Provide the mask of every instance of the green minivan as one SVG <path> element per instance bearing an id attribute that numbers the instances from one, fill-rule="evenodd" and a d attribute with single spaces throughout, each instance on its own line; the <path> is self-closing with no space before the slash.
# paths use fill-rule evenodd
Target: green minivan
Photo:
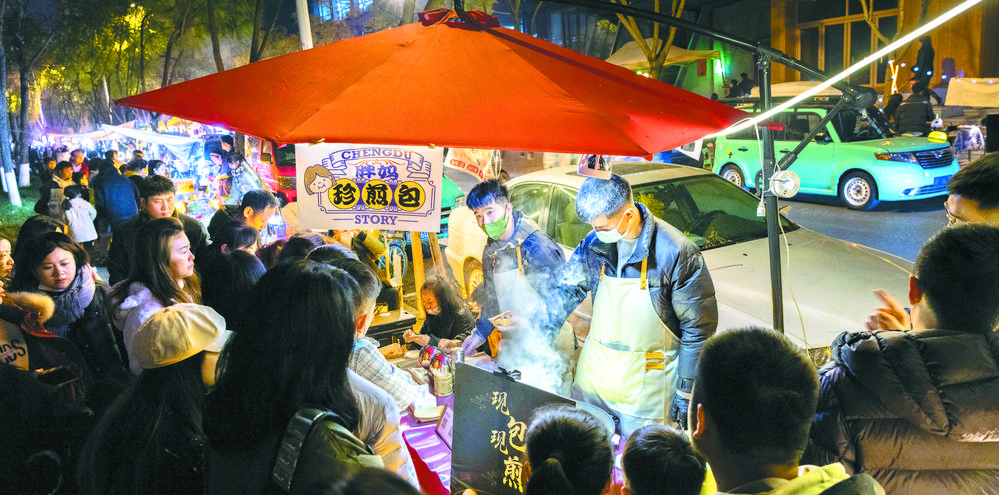
<path id="1" fill-rule="evenodd" d="M 843 108 L 804 148 L 789 169 L 797 173 L 801 183 L 799 193 L 836 196 L 844 206 L 857 210 L 871 210 L 881 201 L 906 201 L 946 195 L 947 181 L 960 169 L 950 144 L 933 142 L 925 137 L 900 136 L 892 131 L 878 109 L 872 107 L 868 109 Z M 755 129 L 751 128 L 716 138 L 712 171 L 733 183 L 745 188 L 758 187 L 761 180 L 761 152 Z M 792 150 L 819 122 L 833 106 L 835 97 L 819 96 L 777 114 L 770 119 L 783 125 L 783 130 L 773 132 L 776 161 Z M 757 110 L 744 108 L 752 113 Z"/>

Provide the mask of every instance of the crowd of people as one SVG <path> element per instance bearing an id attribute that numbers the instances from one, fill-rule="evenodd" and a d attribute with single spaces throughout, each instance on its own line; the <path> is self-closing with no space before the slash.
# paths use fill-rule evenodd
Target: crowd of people
<path id="1" fill-rule="evenodd" d="M 420 488 L 413 461 L 402 437 L 400 413 L 418 392 L 410 374 L 390 364 L 366 335 L 379 305 L 399 304 L 400 297 L 372 264 L 384 250 L 374 232 L 358 232 L 348 240 L 307 232 L 261 247 L 259 233 L 279 203 L 266 189 L 246 190 L 236 211 L 219 210 L 208 228 L 175 210 L 173 181 L 155 174 L 133 180 L 120 174 L 112 153 L 90 184 L 101 198 L 93 216 L 72 184 L 62 188 L 57 210 L 51 196 L 39 201 L 43 212 L 22 224 L 16 240 L 0 239 L 0 329 L 3 423 L 9 425 L 0 476 L 20 493 L 262 493 L 413 494 Z M 621 494 L 899 494 L 999 492 L 999 153 L 963 167 L 948 183 L 947 215 L 950 225 L 925 244 L 914 266 L 905 305 L 883 291 L 865 329 L 844 333 L 831 343 L 832 360 L 817 370 L 804 349 L 766 328 L 718 329 L 713 283 L 700 253 L 685 236 L 635 201 L 624 178 L 587 179 L 577 197 L 576 214 L 594 228 L 568 260 L 542 230 L 513 207 L 502 181 L 483 181 L 466 198 L 487 236 L 483 290 L 477 295 L 478 317 L 445 277 L 429 278 L 418 293 L 428 315 L 422 331 L 405 333 L 407 342 L 475 352 L 500 327 L 499 363 L 517 357 L 530 333 L 546 336 L 554 354 L 575 362 L 571 396 L 615 415 L 623 440 Z M 527 494 L 599 495 L 613 489 L 614 433 L 584 408 L 540 408 L 524 433 L 529 474 L 524 485 Z M 565 319 L 587 295 L 594 308 L 589 336 L 580 344 Z M 106 228 L 110 235 L 107 282 L 97 274 L 90 231 Z M 55 165 L 49 183 L 74 179 L 70 162 Z M 492 317 L 512 311 L 503 325 Z"/>

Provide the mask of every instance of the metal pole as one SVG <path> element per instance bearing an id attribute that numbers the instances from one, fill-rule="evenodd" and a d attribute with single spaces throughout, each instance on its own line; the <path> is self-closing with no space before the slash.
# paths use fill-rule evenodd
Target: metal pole
<path id="1" fill-rule="evenodd" d="M 296 0 L 296 11 L 302 50 L 310 49 L 313 48 L 313 42 L 312 38 L 310 18 L 307 5 L 307 0 Z"/>
<path id="2" fill-rule="evenodd" d="M 775 330 L 784 334 L 780 242 L 780 232 L 777 199 L 770 187 L 770 179 L 773 173 L 775 161 L 775 154 L 774 143 L 771 131 L 766 125 L 761 129 L 763 158 L 762 169 L 762 184 L 757 184 L 757 188 L 762 191 L 767 225 L 771 280 L 772 296 L 773 324 Z M 759 70 L 758 76 L 762 111 L 766 111 L 772 108 L 771 79 L 771 58 L 766 55 L 760 55 L 758 64 Z"/>

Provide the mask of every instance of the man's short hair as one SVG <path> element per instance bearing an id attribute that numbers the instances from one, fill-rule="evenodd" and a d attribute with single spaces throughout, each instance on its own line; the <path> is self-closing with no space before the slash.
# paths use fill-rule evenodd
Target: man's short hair
<path id="1" fill-rule="evenodd" d="M 999 227 L 974 223 L 958 225 L 944 229 L 924 245 L 917 259 L 914 272 L 920 289 L 937 319 L 938 329 L 981 334 L 989 333 L 999 327 L 999 232 Z"/>
<path id="2" fill-rule="evenodd" d="M 234 147 L 234 140 L 233 136 L 229 135 L 223 135 L 220 139 L 220 141 L 227 144 L 232 147 L 233 145 Z"/>
<path id="3" fill-rule="evenodd" d="M 146 161 L 140 158 L 134 158 L 128 162 L 125 166 L 128 171 L 133 171 L 137 172 L 143 170 L 147 165 Z"/>
<path id="4" fill-rule="evenodd" d="M 71 168 L 72 164 L 68 161 L 61 161 L 59 162 L 58 162 L 54 169 L 57 174 L 62 170 L 66 168 Z"/>
<path id="5" fill-rule="evenodd" d="M 248 207 L 254 210 L 254 212 L 263 212 L 267 207 L 276 208 L 279 206 L 279 202 L 275 196 L 269 191 L 262 189 L 254 189 L 245 193 L 242 199 L 240 207 L 240 211 L 244 211 Z"/>
<path id="6" fill-rule="evenodd" d="M 633 202 L 631 185 L 623 178 L 615 173 L 608 179 L 590 177 L 586 179 L 580 189 L 575 201 L 576 213 L 580 220 L 586 223 L 591 222 L 601 215 L 609 217 Z"/>
<path id="7" fill-rule="evenodd" d="M 947 189 L 949 193 L 977 202 L 979 209 L 988 210 L 999 208 L 999 152 L 994 152 L 985 155 L 964 167 L 952 176 L 947 185 Z"/>
<path id="8" fill-rule="evenodd" d="M 701 490 L 706 474 L 706 464 L 704 459 L 695 451 L 685 434 L 664 425 L 648 425 L 632 433 L 628 439 L 622 459 L 623 469 L 633 495 L 697 495 Z"/>
<path id="9" fill-rule="evenodd" d="M 722 448 L 749 461 L 765 465 L 789 465 L 797 463 L 807 444 L 809 431 L 818 400 L 818 381 L 816 371 L 806 354 L 785 336 L 765 328 L 744 328 L 719 333 L 706 341 L 699 361 L 691 408 L 695 410 L 697 404 L 702 404 L 715 427 Z"/>
<path id="10" fill-rule="evenodd" d="M 118 153 L 118 151 L 114 150 L 109 150 L 105 151 L 104 156 L 106 160 L 113 161 L 115 157 Z"/>
<path id="11" fill-rule="evenodd" d="M 500 205 L 504 205 L 509 202 L 509 193 L 507 188 L 500 179 L 495 178 L 480 182 L 473 187 L 466 197 L 466 204 L 470 209 L 481 208 L 492 202 L 495 202 Z"/>
<path id="12" fill-rule="evenodd" d="M 143 199 L 147 199 L 150 197 L 165 194 L 176 194 L 176 189 L 175 185 L 171 179 L 161 176 L 154 175 L 146 178 L 141 182 L 140 191 L 140 197 Z"/>

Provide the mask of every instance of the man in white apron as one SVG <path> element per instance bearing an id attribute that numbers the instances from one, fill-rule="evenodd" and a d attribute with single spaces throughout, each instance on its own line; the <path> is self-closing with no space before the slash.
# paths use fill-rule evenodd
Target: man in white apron
<path id="1" fill-rule="evenodd" d="M 551 298 L 558 301 L 548 322 L 558 326 L 589 293 L 593 293 L 593 314 L 589 334 L 579 357 L 572 397 L 605 409 L 619 418 L 624 437 L 645 424 L 664 423 L 684 427 L 699 354 L 705 340 L 716 332 L 717 307 L 713 285 L 706 266 L 697 247 L 679 231 L 651 214 L 644 205 L 634 202 L 630 185 L 620 176 L 612 175 L 610 179 L 588 178 L 580 189 L 575 202 L 577 216 L 595 229 L 578 246 L 559 276 L 559 284 Z"/>
<path id="2" fill-rule="evenodd" d="M 548 325 L 547 299 L 539 295 L 550 293 L 553 276 L 565 262 L 562 251 L 532 220 L 512 208 L 507 188 L 497 178 L 478 183 L 467 195 L 466 204 L 473 212 L 479 225 L 489 237 L 481 258 L 483 271 L 481 311 L 475 332 L 464 341 L 463 346 L 467 356 L 484 342 L 495 327 L 502 331 L 501 350 L 498 357 L 499 367 L 521 370 L 525 382 L 558 392 L 567 366 L 566 358 L 550 351 L 550 340 L 541 333 Z M 495 326 L 489 319 L 508 311 L 514 314 L 514 319 L 505 324 Z M 539 379 L 538 374 L 550 375 Z"/>

